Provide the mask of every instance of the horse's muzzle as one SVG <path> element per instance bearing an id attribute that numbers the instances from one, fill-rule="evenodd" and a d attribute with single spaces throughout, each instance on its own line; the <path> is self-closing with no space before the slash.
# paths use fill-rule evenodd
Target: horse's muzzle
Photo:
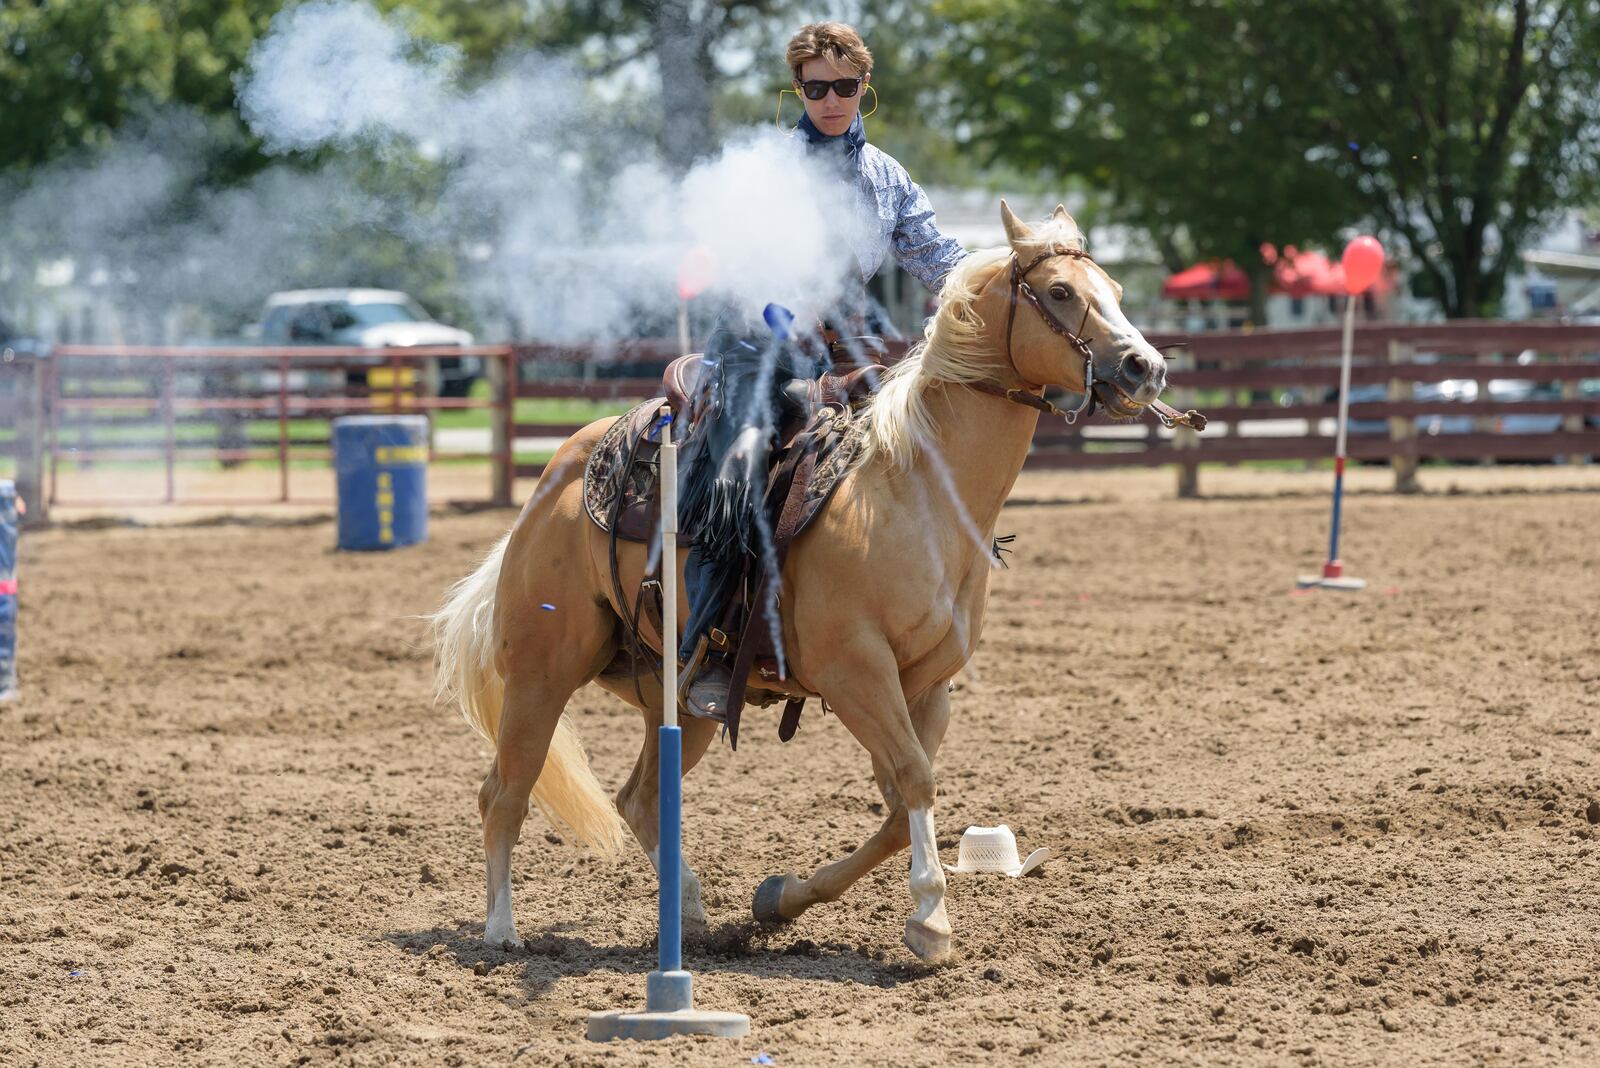
<path id="1" fill-rule="evenodd" d="M 1096 383 L 1095 394 L 1101 406 L 1112 418 L 1129 419 L 1138 416 L 1145 407 L 1158 398 L 1166 383 L 1166 368 L 1164 358 L 1131 351 L 1119 359 L 1115 374 Z"/>

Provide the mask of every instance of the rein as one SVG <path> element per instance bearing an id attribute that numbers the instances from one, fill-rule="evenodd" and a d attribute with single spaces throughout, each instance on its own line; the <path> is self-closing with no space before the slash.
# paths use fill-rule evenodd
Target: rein
<path id="1" fill-rule="evenodd" d="M 1078 331 L 1073 331 L 1044 304 L 1026 279 L 1027 274 L 1045 260 L 1059 256 L 1093 260 L 1086 250 L 1054 245 L 1023 265 L 1016 252 L 1011 255 L 1008 311 L 1005 348 L 1007 363 L 1025 387 L 1008 389 L 986 382 L 967 383 L 971 388 L 1061 418 L 1070 425 L 1083 415 L 1093 413 L 1095 383 L 1091 339 L 1081 336 L 1089 313 L 1087 302 Z M 1029 303 L 1051 330 L 1065 339 L 1083 358 L 1083 400 L 1072 411 L 1064 410 L 1032 391 L 1043 387 L 1034 386 L 1018 372 L 1011 353 L 1014 324 L 1019 297 Z M 1169 430 L 1180 423 L 1198 431 L 1205 428 L 1206 418 L 1194 410 L 1181 413 L 1157 399 L 1147 406 Z"/>

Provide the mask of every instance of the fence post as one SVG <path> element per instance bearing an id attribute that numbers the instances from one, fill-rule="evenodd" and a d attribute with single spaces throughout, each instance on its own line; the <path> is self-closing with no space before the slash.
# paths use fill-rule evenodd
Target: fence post
<path id="1" fill-rule="evenodd" d="M 1391 458 L 1395 481 L 1395 492 L 1405 494 L 1417 493 L 1420 489 L 1417 476 L 1416 417 L 1390 417 L 1388 423 L 1391 442 L 1405 445 L 1404 450 L 1396 452 Z M 1412 355 L 1410 346 L 1392 338 L 1388 343 L 1384 361 L 1390 368 L 1410 364 Z M 1407 379 L 1391 377 L 1388 383 L 1387 398 L 1390 403 L 1405 402 L 1414 399 L 1414 383 Z"/>
<path id="2" fill-rule="evenodd" d="M 1582 382 L 1576 379 L 1569 379 L 1561 382 L 1560 389 L 1562 400 L 1580 401 L 1583 396 L 1581 388 Z M 1585 418 L 1583 414 L 1576 413 L 1563 416 L 1562 429 L 1565 434 L 1580 434 L 1584 432 Z M 1567 454 L 1561 459 L 1567 464 L 1587 464 L 1592 457 L 1584 454 Z M 1570 358 L 1572 354 L 1566 351 L 1562 356 Z"/>
<path id="3" fill-rule="evenodd" d="M 49 503 L 45 491 L 45 437 L 47 428 L 45 379 L 47 368 L 42 358 L 35 354 L 17 356 L 18 362 L 26 367 L 25 379 L 17 385 L 18 431 L 16 462 L 16 489 L 28 509 L 22 521 L 24 527 L 40 526 L 48 522 Z"/>
<path id="4" fill-rule="evenodd" d="M 1200 496 L 1198 481 L 1198 461 L 1184 461 L 1177 464 L 1177 496 L 1181 499 L 1192 499 Z M 1198 433 L 1186 426 L 1181 424 L 1174 429 L 1173 447 L 1177 450 L 1197 450 L 1200 446 Z M 1190 389 L 1175 390 L 1175 398 L 1179 411 L 1186 410 L 1195 406 L 1195 392 Z"/>
<path id="5" fill-rule="evenodd" d="M 513 502 L 515 469 L 515 406 L 517 387 L 517 351 L 514 346 L 508 348 L 505 354 L 487 359 L 487 369 L 491 395 L 494 405 L 491 413 L 492 501 L 497 506 L 510 506 Z"/>

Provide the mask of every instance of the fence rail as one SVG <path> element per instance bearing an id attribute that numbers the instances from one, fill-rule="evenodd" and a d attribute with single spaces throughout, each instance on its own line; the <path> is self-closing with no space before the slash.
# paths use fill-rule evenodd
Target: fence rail
<path id="1" fill-rule="evenodd" d="M 1421 460 L 1582 460 L 1600 453 L 1600 377 L 1600 326 L 1486 321 L 1455 321 L 1435 324 L 1363 324 L 1354 332 L 1352 386 L 1384 386 L 1385 400 L 1351 403 L 1351 459 L 1391 462 L 1399 489 L 1415 489 L 1416 466 Z M 1234 331 L 1185 336 L 1152 333 L 1148 340 L 1167 349 L 1181 406 L 1201 405 L 1212 424 L 1204 434 L 1159 428 L 1152 422 L 1116 426 L 1097 419 L 1075 426 L 1041 418 L 1027 467 L 1050 469 L 1177 465 L 1180 494 L 1197 493 L 1199 465 L 1331 459 L 1335 402 L 1316 393 L 1338 387 L 1341 330 L 1331 329 Z M 659 394 L 659 376 L 636 374 L 609 378 L 523 378 L 516 390 L 520 398 L 576 398 L 623 402 Z M 1560 395 L 1509 401 L 1414 397 L 1416 386 L 1468 381 L 1478 386 L 1509 380 L 1560 387 Z M 523 366 L 594 366 L 594 350 L 545 346 L 523 348 Z M 604 369 L 613 375 L 637 364 L 661 362 L 674 354 L 668 344 L 641 344 L 605 356 Z M 1555 417 L 1550 429 L 1512 433 L 1496 427 L 1495 420 L 1529 416 Z M 1472 427 L 1438 435 L 1418 432 L 1417 420 L 1472 422 Z M 513 434 L 572 433 L 578 426 L 546 426 L 517 422 Z M 521 463 L 513 469 L 519 478 L 538 475 L 542 465 Z M 1523 353 L 1534 353 L 1532 362 L 1516 362 Z M 1386 423 L 1381 433 L 1373 433 L 1372 422 Z"/>
<path id="2" fill-rule="evenodd" d="M 331 456 L 327 419 L 357 413 L 421 413 L 437 420 L 471 420 L 474 448 L 435 449 L 433 459 L 477 458 L 490 466 L 484 500 L 511 504 L 515 480 L 543 470 L 528 454 L 581 428 L 569 418 L 545 422 L 517 402 L 587 400 L 621 405 L 659 394 L 659 368 L 677 353 L 674 341 L 638 340 L 609 346 L 545 344 L 397 349 L 224 346 L 59 346 L 46 357 L 16 352 L 0 366 L 0 446 L 38 518 L 53 504 L 104 504 L 106 498 L 62 497 L 59 474 L 66 465 L 141 463 L 165 468 L 165 490 L 146 503 L 185 502 L 173 476 L 179 465 L 269 463 L 279 468 L 278 500 L 290 500 L 289 468 Z M 1360 390 L 1350 405 L 1352 459 L 1390 462 L 1400 489 L 1412 489 L 1420 460 L 1583 460 L 1600 454 L 1600 325 L 1460 321 L 1435 324 L 1364 324 L 1355 330 L 1352 384 Z M 1149 336 L 1168 350 L 1177 404 L 1204 409 L 1212 423 L 1204 434 L 1095 419 L 1075 427 L 1041 418 L 1028 466 L 1049 469 L 1176 465 L 1181 493 L 1197 491 L 1199 465 L 1320 460 L 1331 456 L 1340 332 L 1330 328 Z M 489 384 L 488 397 L 443 397 L 431 388 L 430 364 L 439 357 L 483 359 Z"/>
<path id="3" fill-rule="evenodd" d="M 504 387 L 488 399 L 439 397 L 432 387 L 434 361 L 443 357 L 474 357 L 503 369 L 490 377 L 504 381 L 503 366 L 514 358 L 510 346 L 424 347 L 380 350 L 344 347 L 183 346 L 57 346 L 45 355 L 18 353 L 0 368 L 0 410 L 14 413 L 8 451 L 20 452 L 15 467 L 37 521 L 56 505 L 228 503 L 227 499 L 189 497 L 178 492 L 179 465 L 267 463 L 278 468 L 277 502 L 304 501 L 291 494 L 290 467 L 308 461 L 326 463 L 332 456 L 327 420 L 348 414 L 426 414 L 483 410 L 488 426 L 509 427 L 511 397 Z M 61 482 L 62 468 L 120 464 L 157 465 L 164 469 L 164 489 L 155 495 L 65 496 Z M 508 446 L 500 451 L 430 449 L 430 459 L 489 459 L 492 473 L 485 498 L 509 501 L 510 438 L 501 434 Z"/>

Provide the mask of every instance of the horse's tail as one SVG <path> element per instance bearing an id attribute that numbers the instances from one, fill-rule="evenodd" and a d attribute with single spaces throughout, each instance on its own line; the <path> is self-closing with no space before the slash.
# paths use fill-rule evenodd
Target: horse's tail
<path id="1" fill-rule="evenodd" d="M 439 700 L 458 704 L 466 721 L 492 745 L 497 739 L 505 684 L 495 663 L 494 605 L 503 556 L 511 536 L 507 533 L 474 572 L 451 587 L 440 609 L 429 617 L 435 641 L 435 681 Z M 624 842 L 624 827 L 615 808 L 594 775 L 576 732 L 563 712 L 552 738 L 543 767 L 533 790 L 534 800 L 547 817 L 577 840 L 608 859 L 618 856 Z"/>

